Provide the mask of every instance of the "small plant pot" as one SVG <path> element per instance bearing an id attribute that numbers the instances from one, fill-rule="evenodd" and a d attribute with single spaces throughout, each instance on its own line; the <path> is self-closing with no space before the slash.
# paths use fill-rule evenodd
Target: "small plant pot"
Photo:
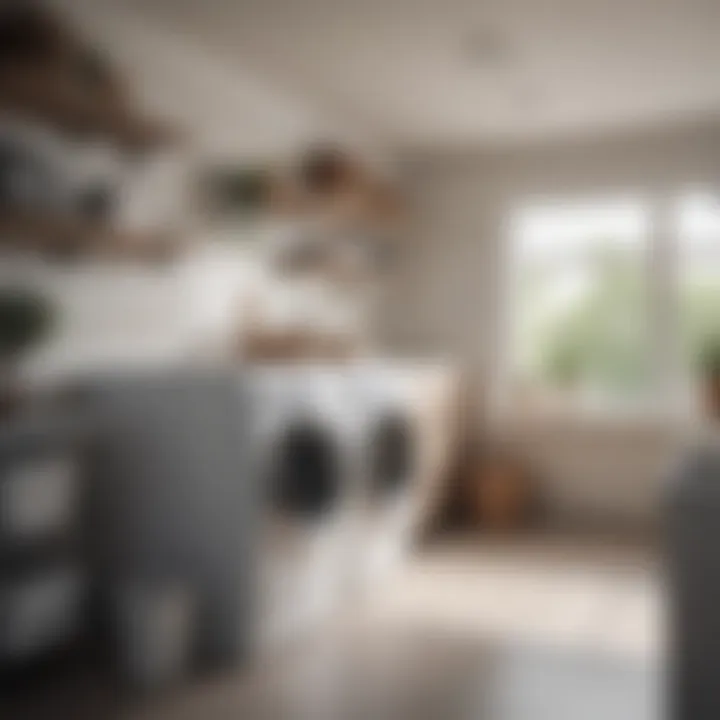
<path id="1" fill-rule="evenodd" d="M 29 289 L 19 288 L 6 288 L 0 292 L 0 413 L 12 413 L 17 409 L 23 393 L 19 375 L 20 363 L 28 351 L 38 344 L 48 333 L 52 325 L 53 317 L 53 307 L 49 300 Z"/>
<path id="2" fill-rule="evenodd" d="M 707 374 L 703 381 L 702 389 L 704 397 L 703 399 L 704 409 L 707 416 L 714 421 L 720 421 L 720 372 Z"/>

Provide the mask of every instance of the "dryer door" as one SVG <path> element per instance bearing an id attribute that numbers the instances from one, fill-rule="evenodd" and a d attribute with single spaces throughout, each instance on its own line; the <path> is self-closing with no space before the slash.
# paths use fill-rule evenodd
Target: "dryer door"
<path id="1" fill-rule="evenodd" d="M 273 450 L 275 455 L 270 478 L 271 500 L 274 510 L 288 517 L 309 522 L 318 522 L 337 510 L 342 501 L 343 490 L 341 454 L 337 439 L 325 426 L 308 419 L 295 418 L 277 438 Z"/>
<path id="2" fill-rule="evenodd" d="M 373 424 L 368 447 L 370 476 L 370 491 L 374 499 L 384 499 L 398 494 L 406 490 L 411 481 L 414 470 L 414 463 L 416 439 L 412 422 L 402 412 L 387 412 L 379 417 Z"/>

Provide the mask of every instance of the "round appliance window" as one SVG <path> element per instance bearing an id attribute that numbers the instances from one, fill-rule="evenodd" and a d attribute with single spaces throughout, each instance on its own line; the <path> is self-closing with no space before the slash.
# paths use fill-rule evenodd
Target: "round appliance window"
<path id="1" fill-rule="evenodd" d="M 338 504 L 341 493 L 341 472 L 338 446 L 326 430 L 310 423 L 295 425 L 287 430 L 281 439 L 277 451 L 273 489 L 273 502 L 275 507 L 284 513 L 314 519 L 329 513 Z"/>
<path id="2" fill-rule="evenodd" d="M 370 446 L 371 461 L 370 465 L 372 492 L 376 495 L 386 495 L 393 494 L 405 488 L 410 480 L 413 463 L 413 448 L 414 444 L 411 425 L 406 418 L 399 415 L 388 415 L 378 422 L 372 434 Z"/>

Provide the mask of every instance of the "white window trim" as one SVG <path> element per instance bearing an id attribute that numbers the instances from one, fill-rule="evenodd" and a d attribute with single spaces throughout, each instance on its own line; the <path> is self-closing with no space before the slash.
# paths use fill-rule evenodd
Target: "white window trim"
<path id="1" fill-rule="evenodd" d="M 669 187 L 649 193 L 630 190 L 624 193 L 542 198 L 527 198 L 527 204 L 564 201 L 573 203 L 598 204 L 612 203 L 614 199 L 631 199 L 645 205 L 648 215 L 646 260 L 649 298 L 648 309 L 649 313 L 652 393 L 648 400 L 636 408 L 605 408 L 592 412 L 580 407 L 563 411 L 556 419 L 561 423 L 568 421 L 617 426 L 626 424 L 635 425 L 685 426 L 696 423 L 697 417 L 687 402 L 686 388 L 682 380 L 680 311 L 680 259 L 681 239 L 677 219 L 678 201 L 697 190 L 720 194 L 720 187 L 707 184 L 701 186 Z M 507 222 L 499 241 L 498 261 L 499 271 L 495 341 L 489 369 L 490 384 L 488 399 L 491 417 L 499 421 L 544 422 L 554 419 L 550 410 L 529 414 L 519 408 L 513 394 L 514 356 L 513 337 L 516 318 L 515 290 L 517 283 L 515 256 L 516 237 L 512 222 Z M 505 218 L 510 218 L 524 203 L 521 199 L 505 209 Z"/>

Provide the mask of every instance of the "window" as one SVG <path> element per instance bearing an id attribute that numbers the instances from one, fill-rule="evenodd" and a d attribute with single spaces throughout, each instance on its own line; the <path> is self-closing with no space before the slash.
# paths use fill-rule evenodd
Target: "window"
<path id="1" fill-rule="evenodd" d="M 548 400 L 569 396 L 589 402 L 614 402 L 640 396 L 645 391 L 648 377 L 648 329 L 646 263 L 649 212 L 642 203 L 625 201 L 598 204 L 529 207 L 518 213 L 514 223 L 514 292 L 513 375 L 525 393 Z"/>
<path id="2" fill-rule="evenodd" d="M 671 232 L 665 232 L 661 202 L 628 199 L 580 204 L 548 204 L 523 206 L 512 218 L 512 258 L 510 363 L 513 397 L 529 404 L 630 409 L 669 399 L 675 387 L 684 387 L 684 399 L 689 398 L 699 359 L 711 343 L 720 348 L 720 195 L 704 192 L 684 193 L 671 203 Z M 669 356 L 679 347 L 682 364 L 673 363 Z M 670 238 L 661 251 L 660 238 Z"/>
<path id="3" fill-rule="evenodd" d="M 691 379 L 709 346 L 714 343 L 720 344 L 720 196 L 698 192 L 682 197 L 678 204 L 677 220 L 679 243 L 679 284 L 680 334 L 684 374 Z"/>

